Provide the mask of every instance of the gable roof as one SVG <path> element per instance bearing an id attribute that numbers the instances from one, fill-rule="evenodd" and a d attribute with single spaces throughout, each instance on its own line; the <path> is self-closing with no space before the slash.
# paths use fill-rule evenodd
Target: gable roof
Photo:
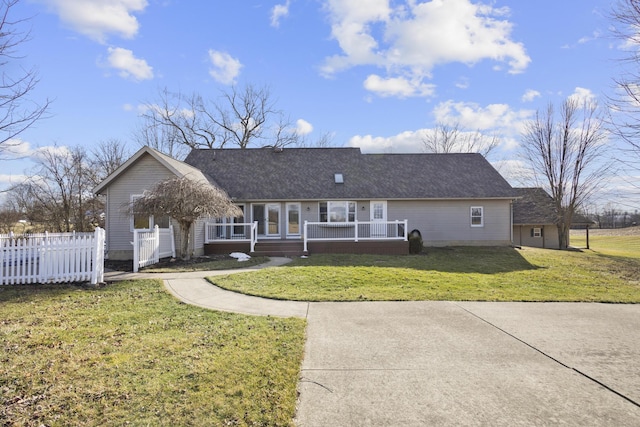
<path id="1" fill-rule="evenodd" d="M 515 190 L 520 197 L 514 201 L 513 210 L 513 221 L 514 225 L 532 225 L 557 224 L 557 218 L 555 206 L 552 197 L 542 188 L 515 188 Z M 588 225 L 594 222 L 579 213 L 575 213 L 572 222 L 573 225 Z"/>
<path id="2" fill-rule="evenodd" d="M 280 150 L 263 148 L 259 149 L 210 149 L 193 150 L 184 161 L 202 171 L 210 177 L 234 199 L 239 201 L 256 200 L 327 200 L 382 199 L 446 199 L 515 198 L 516 194 L 504 178 L 479 154 L 362 154 L 359 148 L 287 148 Z M 335 174 L 342 174 L 344 183 L 335 183 Z"/>
<path id="3" fill-rule="evenodd" d="M 178 177 L 183 177 L 187 176 L 195 181 L 216 185 L 210 178 L 205 176 L 200 170 L 188 164 L 166 155 L 148 146 L 144 146 L 139 150 L 117 169 L 94 188 L 93 191 L 96 194 L 100 194 L 123 173 L 135 164 L 141 158 L 145 155 L 150 155 L 174 174 Z"/>
<path id="4" fill-rule="evenodd" d="M 550 224 L 555 224 L 557 219 L 555 207 L 551 196 L 542 188 L 515 188 L 515 190 L 521 198 L 514 201 L 513 210 L 513 223 L 517 225 Z"/>

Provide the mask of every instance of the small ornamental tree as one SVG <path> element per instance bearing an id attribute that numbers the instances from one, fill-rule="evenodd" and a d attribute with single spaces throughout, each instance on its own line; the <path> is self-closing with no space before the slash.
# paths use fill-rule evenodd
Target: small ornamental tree
<path id="1" fill-rule="evenodd" d="M 128 205 L 129 213 L 139 215 L 169 216 L 180 225 L 181 244 L 179 250 L 179 256 L 184 260 L 189 260 L 191 255 L 188 249 L 190 232 L 192 225 L 197 219 L 203 217 L 218 218 L 242 216 L 242 212 L 230 199 L 226 192 L 208 183 L 192 179 L 188 177 L 177 177 L 161 181 L 149 190 L 145 191 L 142 197 L 136 199 Z"/>

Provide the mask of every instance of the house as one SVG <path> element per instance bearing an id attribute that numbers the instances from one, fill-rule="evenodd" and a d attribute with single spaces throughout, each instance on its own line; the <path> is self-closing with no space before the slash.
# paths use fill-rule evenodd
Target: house
<path id="1" fill-rule="evenodd" d="M 238 250 L 280 254 L 334 252 L 408 253 L 407 234 L 409 230 L 420 230 L 425 246 L 472 245 L 512 245 L 512 203 L 519 195 L 481 154 L 364 154 L 357 148 L 283 148 L 193 150 L 183 162 L 172 159 L 148 147 L 144 147 L 93 190 L 107 196 L 106 226 L 109 258 L 131 259 L 131 235 L 134 225 L 146 227 L 158 221 L 153 218 L 132 218 L 121 210 L 121 206 L 151 187 L 154 183 L 172 176 L 190 176 L 223 189 L 244 212 L 244 217 L 219 220 L 202 220 L 195 224 L 192 239 L 194 253 L 227 253 Z"/>
<path id="2" fill-rule="evenodd" d="M 557 217 L 553 201 L 546 191 L 541 188 L 516 188 L 515 190 L 519 197 L 514 203 L 513 234 L 514 244 L 518 246 L 525 246 L 545 248 L 559 249 L 559 241 L 557 225 L 556 226 Z"/>
<path id="3" fill-rule="evenodd" d="M 555 249 L 560 249 L 557 222 L 557 214 L 552 197 L 542 188 L 515 188 L 518 197 L 514 202 L 513 231 L 513 245 Z M 588 228 L 592 222 L 579 213 L 574 215 L 573 225 Z"/>
<path id="4" fill-rule="evenodd" d="M 188 177 L 208 185 L 210 180 L 199 170 L 183 162 L 176 160 L 149 147 L 143 147 L 115 171 L 93 189 L 94 194 L 101 194 L 106 196 L 105 216 L 106 242 L 107 255 L 110 259 L 119 260 L 128 260 L 133 258 L 133 230 L 152 228 L 155 224 L 165 229 L 169 224 L 169 219 L 128 215 L 124 206 L 143 194 L 145 190 L 150 189 L 154 184 L 163 180 L 175 177 Z M 194 231 L 190 239 L 197 246 L 202 247 L 202 242 L 195 242 L 196 233 Z M 174 243 L 179 247 L 179 242 Z"/>

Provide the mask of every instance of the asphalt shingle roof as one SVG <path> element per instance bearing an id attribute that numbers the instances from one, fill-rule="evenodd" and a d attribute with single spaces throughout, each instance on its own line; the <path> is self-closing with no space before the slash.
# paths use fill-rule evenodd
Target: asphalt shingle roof
<path id="1" fill-rule="evenodd" d="M 516 225 L 533 225 L 556 224 L 557 218 L 555 206 L 552 197 L 542 188 L 514 188 L 520 198 L 514 201 L 513 214 L 513 223 Z M 575 213 L 573 217 L 572 225 L 591 225 L 593 222 L 581 214 Z"/>
<path id="2" fill-rule="evenodd" d="M 481 154 L 362 154 L 358 148 L 286 148 L 280 151 L 269 148 L 256 149 L 232 149 L 194 150 L 185 158 L 186 163 L 200 170 L 236 200 L 305 200 L 376 199 L 457 199 L 480 198 L 513 198 L 518 194 Z M 333 176 L 337 173 L 341 173 L 344 178 L 344 184 L 336 184 Z"/>
<path id="3" fill-rule="evenodd" d="M 514 224 L 530 225 L 535 224 L 555 224 L 557 219 L 555 207 L 551 197 L 543 188 L 516 188 L 515 190 L 521 198 L 517 199 L 514 203 L 513 214 L 513 220 Z"/>

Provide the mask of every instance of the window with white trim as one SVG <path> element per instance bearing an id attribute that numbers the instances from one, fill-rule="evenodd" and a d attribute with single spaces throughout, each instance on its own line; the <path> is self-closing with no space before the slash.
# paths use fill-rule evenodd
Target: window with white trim
<path id="1" fill-rule="evenodd" d="M 356 217 L 356 203 L 352 201 L 328 201 L 328 202 L 319 202 L 319 222 L 354 222 Z"/>
<path id="2" fill-rule="evenodd" d="M 133 213 L 130 218 L 130 231 L 133 231 L 135 229 L 150 229 L 157 225 L 161 228 L 168 228 L 171 223 L 170 217 L 165 215 L 157 218 L 153 216 L 142 215 Z M 143 195 L 131 195 L 131 202 L 132 202 L 139 198 L 143 197 Z"/>
<path id="3" fill-rule="evenodd" d="M 132 232 L 135 229 L 149 229 L 153 227 L 153 217 L 151 216 L 144 215 L 133 213 L 130 218 L 130 228 Z M 131 195 L 130 199 L 132 204 L 136 200 L 143 197 L 143 195 L 139 194 L 137 195 Z"/>
<path id="4" fill-rule="evenodd" d="M 532 237 L 542 237 L 542 228 L 536 227 L 535 226 L 532 230 Z"/>
<path id="5" fill-rule="evenodd" d="M 471 226 L 472 227 L 483 227 L 484 223 L 483 208 L 482 206 L 473 206 L 470 208 Z"/>

